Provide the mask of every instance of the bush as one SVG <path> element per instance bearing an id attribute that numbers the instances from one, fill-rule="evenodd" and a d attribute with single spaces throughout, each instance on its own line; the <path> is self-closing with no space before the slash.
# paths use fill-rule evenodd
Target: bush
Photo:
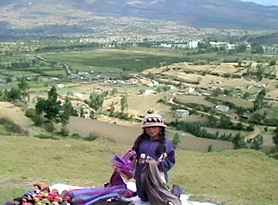
<path id="1" fill-rule="evenodd" d="M 64 126 L 62 126 L 62 127 L 59 134 L 63 136 L 64 137 L 70 136 L 69 135 L 69 130 Z"/>
<path id="2" fill-rule="evenodd" d="M 274 60 L 272 60 L 269 62 L 269 66 L 273 66 L 276 65 L 276 60 L 272 59 Z"/>
<path id="3" fill-rule="evenodd" d="M 54 132 L 55 128 L 54 124 L 52 124 L 54 123 L 50 121 L 45 123 L 44 122 L 43 127 L 44 127 L 46 131 L 51 133 Z"/>
<path id="4" fill-rule="evenodd" d="M 88 137 L 85 138 L 86 141 L 93 141 L 97 139 L 99 137 L 94 133 L 90 132 Z"/>
<path id="5" fill-rule="evenodd" d="M 42 115 L 38 114 L 34 108 L 30 108 L 25 111 L 25 116 L 29 118 L 33 121 L 36 126 L 41 126 L 43 124 L 44 120 Z"/>
<path id="6" fill-rule="evenodd" d="M 32 118 L 31 118 L 34 123 L 36 126 L 40 126 L 43 125 L 44 121 L 44 119 L 42 115 L 41 114 L 37 114 Z"/>
<path id="7" fill-rule="evenodd" d="M 173 144 L 176 148 L 177 146 L 181 141 L 180 138 L 180 135 L 177 133 L 176 133 L 173 138 L 172 141 Z"/>
<path id="8" fill-rule="evenodd" d="M 212 152 L 213 150 L 212 149 L 213 145 L 209 145 L 208 148 L 208 152 Z"/>
<path id="9" fill-rule="evenodd" d="M 12 133 L 27 134 L 21 127 L 10 120 L 5 118 L 1 118 L 0 120 L 0 124 L 2 124 L 7 131 Z"/>
<path id="10" fill-rule="evenodd" d="M 34 118 L 36 114 L 36 110 L 34 108 L 30 108 L 25 111 L 25 116 L 32 119 Z"/>
<path id="11" fill-rule="evenodd" d="M 71 136 L 71 138 L 76 139 L 80 139 L 81 137 L 79 133 L 73 133 Z"/>
<path id="12" fill-rule="evenodd" d="M 59 140 L 59 138 L 56 138 L 58 137 L 52 135 L 52 134 L 41 133 L 41 134 L 34 135 L 34 137 L 41 139 L 46 139 Z"/>

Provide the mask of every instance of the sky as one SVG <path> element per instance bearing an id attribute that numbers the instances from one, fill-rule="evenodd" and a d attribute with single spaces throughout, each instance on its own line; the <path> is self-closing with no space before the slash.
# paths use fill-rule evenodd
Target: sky
<path id="1" fill-rule="evenodd" d="M 278 6 L 278 0 L 241 0 L 244 1 L 255 2 L 256 3 L 266 5 L 274 5 Z"/>

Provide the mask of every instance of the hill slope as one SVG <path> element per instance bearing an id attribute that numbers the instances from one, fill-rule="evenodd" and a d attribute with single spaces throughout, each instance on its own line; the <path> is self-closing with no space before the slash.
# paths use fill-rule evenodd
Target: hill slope
<path id="1" fill-rule="evenodd" d="M 77 185 L 90 186 L 103 184 L 108 180 L 112 171 L 111 166 L 111 160 L 113 153 L 123 153 L 128 147 L 105 141 L 100 141 L 88 142 L 73 140 L 60 140 L 60 141 L 36 139 L 31 137 L 10 137 L 0 136 L 0 159 L 1 163 L 0 172 L 0 202 L 2 205 L 4 201 L 18 195 L 34 181 L 42 180 L 46 180 L 52 183 L 62 182 Z M 179 184 L 186 188 L 187 191 L 200 199 L 222 202 L 226 205 L 278 205 L 278 161 L 270 159 L 262 153 L 248 150 L 217 152 L 204 154 L 200 153 L 180 151 L 177 151 L 177 165 L 170 175 L 171 182 Z"/>
<path id="2" fill-rule="evenodd" d="M 21 17 L 23 21 L 22 22 L 30 20 L 30 17 L 37 18 L 38 22 L 33 24 L 48 24 L 50 19 L 52 22 L 61 18 L 58 22 L 68 24 L 79 18 L 84 20 L 96 15 L 105 16 L 113 16 L 117 17 L 121 16 L 138 17 L 155 20 L 169 20 L 197 27 L 235 28 L 243 28 L 278 29 L 278 7 L 272 6 L 265 6 L 248 2 L 243 2 L 239 0 L 151 0 L 78 0 L 44 0 L 40 1 L 22 0 L 16 0 L 14 1 L 6 0 L 0 2 L 0 10 L 3 15 L 0 14 L 0 21 L 14 22 L 14 18 Z M 44 18 L 38 17 L 44 17 L 49 20 L 44 23 Z"/>
<path id="3" fill-rule="evenodd" d="M 194 26 L 201 27 L 231 28 L 277 28 L 278 16 L 278 7 L 266 7 L 257 4 L 246 2 L 242 2 L 238 0 L 159 0 L 154 1 L 142 0 L 138 1 L 124 0 L 117 1 L 109 0 L 95 0 L 91 9 L 98 14 L 114 15 L 119 16 L 132 16 L 148 18 L 152 19 L 171 20 L 186 23 Z M 256 18 L 260 15 L 260 19 Z"/>

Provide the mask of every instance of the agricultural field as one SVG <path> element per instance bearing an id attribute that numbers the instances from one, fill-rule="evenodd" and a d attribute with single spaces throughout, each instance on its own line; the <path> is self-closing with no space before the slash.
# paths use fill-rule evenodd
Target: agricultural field
<path id="1" fill-rule="evenodd" d="M 47 59 L 47 61 L 51 61 L 69 64 L 71 68 L 75 71 L 81 71 L 90 72 L 91 71 L 99 73 L 109 73 L 132 72 L 140 72 L 148 68 L 158 67 L 164 64 L 170 64 L 178 62 L 184 61 L 185 59 L 177 55 L 170 54 L 165 52 L 153 52 L 129 49 L 98 49 L 90 51 L 72 51 L 57 53 L 42 54 L 43 57 Z"/>

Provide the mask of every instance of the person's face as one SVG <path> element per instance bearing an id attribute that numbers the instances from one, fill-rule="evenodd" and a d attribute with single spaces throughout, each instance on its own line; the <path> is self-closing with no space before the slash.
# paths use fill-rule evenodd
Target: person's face
<path id="1" fill-rule="evenodd" d="M 160 137 L 160 133 L 161 131 L 160 127 L 156 126 L 154 127 L 149 127 L 145 128 L 145 133 L 153 139 L 158 139 Z"/>

